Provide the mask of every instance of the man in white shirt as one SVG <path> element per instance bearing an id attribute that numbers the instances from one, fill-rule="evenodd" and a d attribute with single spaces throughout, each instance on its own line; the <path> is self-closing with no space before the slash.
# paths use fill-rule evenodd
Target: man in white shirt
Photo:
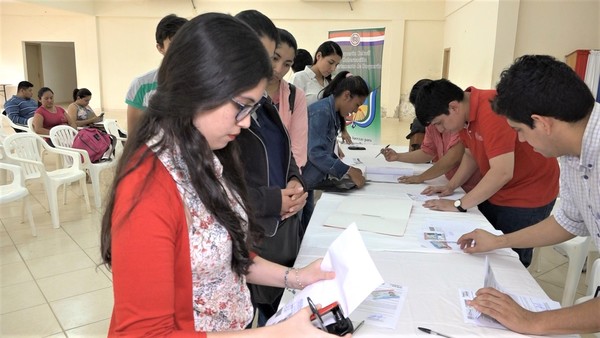
<path id="1" fill-rule="evenodd" d="M 506 117 L 509 125 L 517 131 L 520 142 L 527 142 L 538 152 L 547 157 L 561 157 L 560 189 L 561 201 L 557 212 L 539 223 L 509 234 L 496 236 L 480 229 L 463 235 L 458 241 L 464 251 L 469 253 L 484 252 L 500 248 L 520 248 L 548 246 L 566 241 L 576 236 L 591 236 L 596 246 L 600 247 L 600 104 L 596 102 L 590 90 L 577 74 L 565 64 L 549 56 L 529 55 L 518 58 L 512 66 L 503 72 L 497 87 L 497 96 L 492 104 L 495 112 Z M 479 290 L 471 305 L 481 312 L 497 320 L 511 330 L 525 334 L 546 335 L 600 332 L 600 297 L 581 304 L 557 310 L 537 312 L 531 312 L 522 308 L 507 295 L 492 288 L 484 288 Z"/>

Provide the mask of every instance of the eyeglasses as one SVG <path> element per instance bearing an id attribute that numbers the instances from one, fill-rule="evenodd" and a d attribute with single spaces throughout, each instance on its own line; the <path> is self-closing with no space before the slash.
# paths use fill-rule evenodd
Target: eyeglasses
<path id="1" fill-rule="evenodd" d="M 231 98 L 231 101 L 236 104 L 239 108 L 240 109 L 238 113 L 236 115 L 236 121 L 238 122 L 243 120 L 244 118 L 253 113 L 261 106 L 260 102 L 250 105 L 246 105 L 239 102 L 233 98 Z"/>

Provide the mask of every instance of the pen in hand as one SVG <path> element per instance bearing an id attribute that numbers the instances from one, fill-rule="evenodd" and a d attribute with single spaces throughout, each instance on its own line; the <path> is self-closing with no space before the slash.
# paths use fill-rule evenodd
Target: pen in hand
<path id="1" fill-rule="evenodd" d="M 429 334 L 436 335 L 447 338 L 453 338 L 449 336 L 435 331 L 427 328 L 422 327 L 418 327 L 418 329 L 424 332 Z"/>
<path id="2" fill-rule="evenodd" d="M 380 155 L 387 149 L 389 148 L 391 144 L 388 144 L 385 148 L 380 151 L 380 153 L 379 153 L 374 157 L 376 158 Z"/>

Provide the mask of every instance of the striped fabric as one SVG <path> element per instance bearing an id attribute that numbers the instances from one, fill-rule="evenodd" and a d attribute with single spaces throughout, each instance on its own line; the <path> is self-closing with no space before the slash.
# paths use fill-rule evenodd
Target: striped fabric
<path id="1" fill-rule="evenodd" d="M 596 103 L 587 125 L 583 138 L 581 156 L 562 156 L 561 161 L 561 170 L 560 189 L 561 203 L 555 215 L 557 222 L 570 233 L 581 236 L 591 236 L 596 246 L 600 250 L 600 103 Z"/>

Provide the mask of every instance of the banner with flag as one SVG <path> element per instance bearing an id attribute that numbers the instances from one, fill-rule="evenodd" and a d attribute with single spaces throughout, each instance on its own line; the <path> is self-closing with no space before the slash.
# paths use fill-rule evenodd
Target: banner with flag
<path id="1" fill-rule="evenodd" d="M 347 129 L 355 143 L 380 144 L 381 130 L 381 75 L 383 48 L 385 33 L 385 28 L 375 28 L 373 29 L 362 29 L 329 31 L 329 39 L 339 44 L 343 51 L 343 58 L 336 71 L 346 70 L 354 75 L 361 76 L 367 83 L 370 89 L 370 94 L 366 99 L 363 105 L 347 120 Z"/>

